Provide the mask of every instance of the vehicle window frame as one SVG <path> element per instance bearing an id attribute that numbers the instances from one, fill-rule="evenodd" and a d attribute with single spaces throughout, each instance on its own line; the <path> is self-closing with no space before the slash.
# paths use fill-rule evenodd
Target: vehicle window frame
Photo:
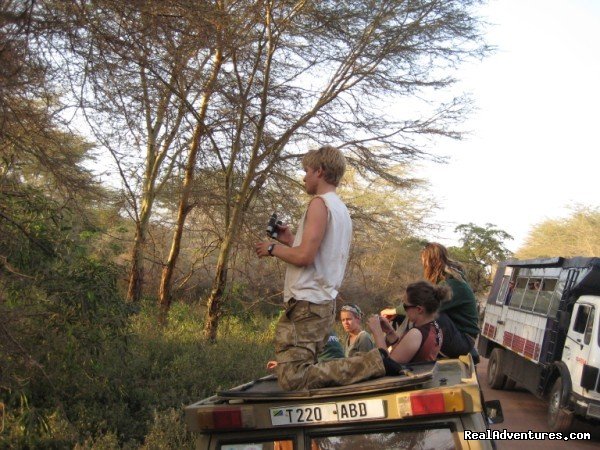
<path id="1" fill-rule="evenodd" d="M 522 297 L 521 303 L 519 308 L 524 311 L 529 312 L 533 312 L 534 307 L 541 288 L 543 278 L 536 276 L 532 276 L 527 279 L 527 284 Z M 535 286 L 532 289 L 532 284 Z M 537 287 L 534 285 L 537 284 Z"/>
<path id="2" fill-rule="evenodd" d="M 573 323 L 571 330 L 572 332 L 583 335 L 585 333 L 590 316 L 590 311 L 593 307 L 591 305 L 583 304 L 577 304 L 577 311 L 574 318 Z M 583 316 L 582 318 L 583 311 L 587 311 L 587 315 L 585 318 L 585 323 L 583 323 Z"/>
<path id="3" fill-rule="evenodd" d="M 433 420 L 422 423 L 402 423 L 372 424 L 368 426 L 321 427 L 316 428 L 308 427 L 303 430 L 304 434 L 305 450 L 311 450 L 311 443 L 313 438 L 339 436 L 347 436 L 355 434 L 368 434 L 381 433 L 426 431 L 434 429 L 447 430 L 451 433 L 456 450 L 460 449 L 460 442 L 457 438 L 459 428 L 456 423 L 461 421 L 457 418 L 454 420 Z"/>
<path id="4" fill-rule="evenodd" d="M 510 281 L 511 276 L 509 275 L 504 275 L 501 284 L 498 295 L 496 298 L 496 303 L 497 305 L 501 305 L 505 304 L 506 298 L 508 294 L 510 291 L 508 288 Z"/>
<path id="5" fill-rule="evenodd" d="M 219 450 L 223 450 L 223 445 L 235 445 L 244 444 L 248 445 L 252 444 L 273 443 L 277 441 L 291 441 L 293 450 L 300 450 L 301 448 L 298 441 L 298 433 L 295 429 L 293 433 L 278 434 L 279 429 L 273 429 L 265 433 L 265 430 L 262 430 L 258 433 L 250 433 L 244 432 L 237 436 L 226 436 L 212 434 L 215 441 L 214 449 Z"/>
<path id="6" fill-rule="evenodd" d="M 515 286 L 512 293 L 508 306 L 515 308 L 520 309 L 522 300 L 528 283 L 529 277 L 525 276 L 518 276 L 515 281 Z M 524 281 L 524 286 L 520 288 L 520 286 Z"/>
<path id="7" fill-rule="evenodd" d="M 541 283 L 540 289 L 537 294 L 536 299 L 534 303 L 532 312 L 534 313 L 546 315 L 547 316 L 551 310 L 553 300 L 555 296 L 556 289 L 558 285 L 558 277 L 543 277 Z M 535 310 L 541 298 L 547 299 L 547 303 L 544 310 Z M 545 288 L 554 281 L 554 285 L 551 290 Z"/>
<path id="8" fill-rule="evenodd" d="M 593 305 L 589 305 L 591 306 L 590 316 L 589 314 L 588 318 L 584 333 L 584 344 L 588 346 L 591 342 L 594 322 L 595 320 L 595 314 L 596 316 L 595 308 Z"/>

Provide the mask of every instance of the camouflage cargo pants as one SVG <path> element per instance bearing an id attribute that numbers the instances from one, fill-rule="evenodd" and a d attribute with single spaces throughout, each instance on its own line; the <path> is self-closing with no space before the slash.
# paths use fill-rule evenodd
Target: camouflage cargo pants
<path id="1" fill-rule="evenodd" d="M 322 350 L 332 328 L 335 315 L 334 301 L 323 304 L 315 304 L 305 301 L 298 301 L 292 299 L 288 302 L 286 312 L 281 317 L 276 328 L 275 343 L 278 382 L 282 389 L 287 390 L 311 389 L 320 387 L 352 384 L 369 378 L 383 376 L 385 372 L 382 359 L 377 349 L 348 358 L 332 360 L 318 363 L 317 356 Z"/>

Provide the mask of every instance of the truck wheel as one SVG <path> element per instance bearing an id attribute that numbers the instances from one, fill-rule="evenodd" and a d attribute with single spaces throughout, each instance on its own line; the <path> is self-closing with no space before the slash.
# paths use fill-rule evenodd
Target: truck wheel
<path id="1" fill-rule="evenodd" d="M 504 355 L 503 350 L 499 348 L 495 348 L 492 352 L 488 363 L 487 374 L 487 378 L 488 384 L 491 388 L 496 389 L 501 389 L 503 388 L 507 378 L 502 369 L 503 363 L 503 359 Z"/>
<path id="2" fill-rule="evenodd" d="M 562 403 L 563 387 L 562 379 L 560 376 L 555 382 L 551 391 L 549 399 L 548 418 L 548 424 L 552 432 L 567 432 L 571 427 L 573 420 L 573 412 L 566 409 Z"/>

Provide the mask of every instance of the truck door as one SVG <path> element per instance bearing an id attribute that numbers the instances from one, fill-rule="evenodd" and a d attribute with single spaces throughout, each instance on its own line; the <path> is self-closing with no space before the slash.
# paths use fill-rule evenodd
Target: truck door
<path id="1" fill-rule="evenodd" d="M 581 386 L 581 378 L 584 365 L 588 363 L 592 346 L 594 342 L 592 333 L 593 329 L 594 319 L 596 311 L 593 305 L 582 303 L 575 303 L 574 309 L 566 339 L 562 359 L 569 369 L 574 393 L 583 394 L 583 389 Z"/>
<path id="2" fill-rule="evenodd" d="M 513 267 L 506 267 L 502 282 L 496 301 L 496 304 L 500 307 L 493 310 L 498 316 L 495 321 L 491 321 L 496 324 L 495 341 L 502 343 L 503 341 L 503 337 L 506 325 L 507 316 L 509 310 L 508 306 L 511 302 L 511 299 L 515 285 L 515 281 L 512 277 L 513 271 Z"/>

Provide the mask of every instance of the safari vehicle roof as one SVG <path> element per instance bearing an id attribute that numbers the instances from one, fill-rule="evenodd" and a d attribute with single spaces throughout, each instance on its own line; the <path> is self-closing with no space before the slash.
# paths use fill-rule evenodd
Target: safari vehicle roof
<path id="1" fill-rule="evenodd" d="M 600 258 L 596 257 L 586 257 L 579 256 L 570 258 L 559 257 L 545 258 L 525 259 L 527 260 L 510 259 L 501 263 L 500 266 L 519 267 L 561 267 L 565 269 L 572 268 L 577 268 L 600 267 Z"/>
<path id="2" fill-rule="evenodd" d="M 274 376 L 268 376 L 217 394 L 186 407 L 186 421 L 191 431 L 210 432 L 202 424 L 201 416 L 210 411 L 221 411 L 232 407 L 252 408 L 246 411 L 253 416 L 253 425 L 257 428 L 271 428 L 268 409 L 276 406 L 318 404 L 329 402 L 344 402 L 357 400 L 380 399 L 391 405 L 386 420 L 402 419 L 414 414 L 410 411 L 404 413 L 398 405 L 402 396 L 410 403 L 409 397 L 416 393 L 436 395 L 449 394 L 459 402 L 463 412 L 481 411 L 480 392 L 472 359 L 468 355 L 455 359 L 440 360 L 435 362 L 406 365 L 402 373 L 397 376 L 388 376 L 346 386 L 333 387 L 289 392 L 281 390 Z"/>
<path id="3" fill-rule="evenodd" d="M 217 397 L 223 400 L 240 399 L 251 401 L 289 399 L 311 399 L 329 397 L 349 396 L 359 394 L 372 393 L 409 388 L 429 382 L 434 384 L 442 378 L 446 380 L 452 378 L 454 383 L 460 382 L 460 378 L 467 376 L 466 368 L 456 362 L 449 364 L 437 364 L 433 362 L 405 365 L 401 374 L 397 376 L 389 376 L 365 381 L 351 385 L 320 388 L 297 391 L 285 391 L 280 388 L 274 375 L 270 375 L 226 391 L 218 392 Z"/>
<path id="4" fill-rule="evenodd" d="M 500 263 L 498 267 L 547 268 L 551 268 L 555 267 L 563 270 L 576 269 L 582 269 L 582 274 L 569 292 L 569 298 L 575 299 L 582 295 L 600 295 L 600 258 L 596 257 L 586 257 L 578 256 L 570 258 L 559 257 L 522 260 L 511 259 Z M 494 282 L 493 286 L 488 297 L 488 303 L 496 303 L 496 297 L 498 293 L 504 272 L 503 270 L 498 270 Z"/>

